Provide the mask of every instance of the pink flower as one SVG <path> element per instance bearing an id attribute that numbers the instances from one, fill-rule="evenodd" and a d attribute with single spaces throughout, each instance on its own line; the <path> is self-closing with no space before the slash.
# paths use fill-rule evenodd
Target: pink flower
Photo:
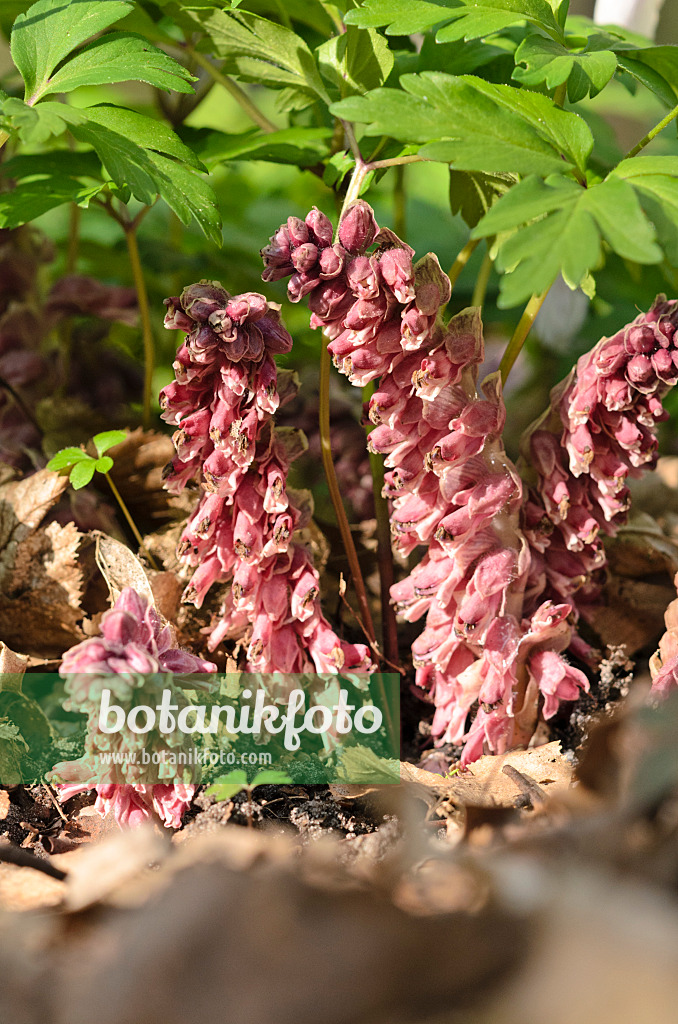
<path id="1" fill-rule="evenodd" d="M 367 203 L 351 206 L 339 225 L 338 240 L 353 256 L 330 286 L 318 284 L 310 293 L 311 325 L 324 329 L 335 364 L 356 387 L 377 380 L 368 413 L 376 428 L 369 434 L 369 450 L 385 455 L 385 494 L 390 500 L 394 544 L 405 556 L 423 544 L 429 549 L 408 577 L 393 586 L 392 597 L 399 611 L 411 622 L 426 614 L 426 628 L 412 646 L 418 686 L 429 691 L 437 707 L 432 732 L 438 742 L 465 742 L 464 761 L 481 755 L 484 744 L 497 751 L 523 739 L 516 725 L 517 701 L 526 678 L 532 623 L 523 619 L 524 590 L 530 567 L 530 552 L 519 522 L 523 493 L 521 478 L 505 454 L 501 440 L 505 414 L 498 375 L 490 376 L 478 391 L 477 374 L 484 355 L 479 311 L 466 310 L 445 325 L 441 313 L 450 296 L 450 282 L 431 253 L 413 265 L 413 251 L 388 230 L 379 231 Z M 546 668 L 536 659 L 537 691 L 531 699 L 536 710 L 541 681 L 549 712 L 585 678 L 564 664 L 561 679 L 552 660 Z M 469 720 L 478 701 L 481 705 L 469 727 Z"/>
<path id="2" fill-rule="evenodd" d="M 115 699 L 124 705 L 132 700 L 146 677 L 159 672 L 172 672 L 176 677 L 175 682 L 181 684 L 181 676 L 190 676 L 192 688 L 199 685 L 193 674 L 216 672 L 216 666 L 174 646 L 171 628 L 161 618 L 147 599 L 131 588 L 125 588 L 111 609 L 101 619 L 101 637 L 87 639 L 65 653 L 60 671 L 66 680 L 67 709 L 86 713 L 88 717 L 88 732 L 85 757 L 77 761 L 57 764 L 52 772 L 61 783 L 57 788 L 62 801 L 94 787 L 97 793 L 96 808 L 103 816 L 112 808 L 118 825 L 136 825 L 155 814 L 159 815 L 167 827 L 179 828 L 183 812 L 190 806 L 195 789 L 194 785 L 181 783 L 148 785 L 132 783 L 139 770 L 131 763 L 115 767 L 120 781 L 95 783 L 97 778 L 110 777 L 111 769 L 102 765 L 98 755 L 116 742 L 120 749 L 134 743 L 134 735 L 111 737 L 100 732 L 98 718 L 100 693 L 103 687 L 115 688 Z M 139 746 L 146 744 L 147 736 L 139 739 Z"/>
<path id="3" fill-rule="evenodd" d="M 217 284 L 203 282 L 185 289 L 181 299 L 167 300 L 170 310 L 165 325 L 189 331 L 175 363 L 177 381 L 162 393 L 163 416 L 179 427 L 173 438 L 177 451 L 167 485 L 179 490 L 194 476 L 204 485 L 204 492 L 183 533 L 179 548 L 179 557 L 196 569 L 183 597 L 200 607 L 211 587 L 218 583 L 231 585 L 212 628 L 209 645 L 212 650 L 225 639 L 245 640 L 248 668 L 260 673 L 319 671 L 337 671 L 344 667 L 372 670 L 368 649 L 341 642 L 321 614 L 319 577 L 306 548 L 294 540 L 294 533 L 308 523 L 310 508 L 287 489 L 289 466 L 306 448 L 305 436 L 293 428 L 274 428 L 271 416 L 297 392 L 293 376 L 284 370 L 279 377 L 273 356 L 290 350 L 293 341 L 281 323 L 276 307 L 254 293 L 232 298 Z M 341 305 L 346 288 L 324 278 L 322 254 L 332 242 L 330 224 L 316 209 L 303 221 L 290 217 L 265 250 L 269 280 L 295 271 L 295 277 L 313 288 L 330 313 Z"/>

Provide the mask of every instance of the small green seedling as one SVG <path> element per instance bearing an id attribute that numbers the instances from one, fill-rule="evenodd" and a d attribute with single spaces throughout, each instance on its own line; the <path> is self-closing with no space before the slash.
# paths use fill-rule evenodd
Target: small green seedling
<path id="1" fill-rule="evenodd" d="M 214 796 L 218 802 L 229 800 L 243 790 L 247 793 L 248 803 L 248 827 L 252 827 L 251 800 L 253 790 L 262 785 L 286 785 L 293 784 L 293 780 L 284 772 L 272 769 L 260 771 L 249 783 L 245 770 L 236 769 L 223 776 L 219 777 L 215 782 L 206 789 L 206 794 Z"/>
<path id="2" fill-rule="evenodd" d="M 110 456 L 103 454 L 110 448 L 123 442 L 127 436 L 127 430 L 110 430 L 99 433 L 91 439 L 97 452 L 97 458 L 90 455 L 81 447 L 68 447 L 57 452 L 47 464 L 47 469 L 54 471 L 67 471 L 70 483 L 75 490 L 79 490 L 91 482 L 96 471 L 104 475 L 140 547 L 144 552 L 154 570 L 159 567 L 146 547 L 142 537 L 118 489 L 110 475 L 114 462 Z"/>
<path id="3" fill-rule="evenodd" d="M 47 464 L 47 469 L 55 471 L 68 470 L 70 483 L 75 490 L 79 490 L 91 482 L 95 472 L 107 475 L 113 466 L 113 459 L 109 456 L 104 454 L 107 450 L 125 440 L 127 432 L 123 430 L 110 430 L 95 435 L 92 440 L 97 452 L 97 458 L 91 456 L 80 447 L 68 447 L 57 452 Z"/>

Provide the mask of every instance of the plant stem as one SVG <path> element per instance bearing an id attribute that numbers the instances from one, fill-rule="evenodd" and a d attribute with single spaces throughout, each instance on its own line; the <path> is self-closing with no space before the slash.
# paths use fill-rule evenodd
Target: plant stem
<path id="1" fill-rule="evenodd" d="M 487 289 L 493 266 L 493 261 L 488 250 L 486 253 L 477 276 L 472 298 L 471 303 L 471 307 L 482 307 L 486 298 Z"/>
<path id="2" fill-rule="evenodd" d="M 471 239 L 463 248 L 457 257 L 454 263 L 448 272 L 448 276 L 450 280 L 451 286 L 453 289 L 462 272 L 479 243 L 480 240 Z"/>
<path id="3" fill-rule="evenodd" d="M 550 289 L 550 285 L 545 291 L 538 295 L 533 295 L 529 301 L 509 343 L 505 351 L 499 367 L 503 384 L 504 384 L 529 334 L 538 313 Z"/>
<path id="4" fill-rule="evenodd" d="M 116 499 L 139 545 L 140 550 L 144 552 L 151 566 L 154 570 L 159 571 L 159 568 L 151 553 L 147 548 L 137 527 L 120 493 L 108 472 L 105 476 Z"/>
<path id="5" fill-rule="evenodd" d="M 42 438 L 44 433 L 40 425 L 20 394 L 4 377 L 0 376 L 0 388 L 4 388 L 10 395 L 16 404 L 21 410 L 24 415 L 34 427 Z"/>
<path id="6" fill-rule="evenodd" d="M 148 428 L 151 422 L 151 404 L 155 354 L 154 349 L 153 333 L 148 296 L 138 249 L 136 229 L 139 219 L 137 218 L 134 222 L 122 224 L 125 235 L 137 298 L 142 329 L 144 356 L 143 425 Z"/>
<path id="7" fill-rule="evenodd" d="M 390 594 L 391 588 L 395 582 L 388 501 L 383 495 L 384 483 L 384 467 L 383 458 L 375 453 L 369 451 L 369 458 L 372 480 L 376 523 L 377 545 L 377 557 L 380 580 L 380 589 L 382 620 L 382 646 L 386 659 L 394 665 L 399 665 L 398 638 L 395 611 L 391 603 Z M 374 391 L 374 384 L 368 384 L 363 390 L 363 399 L 368 402 Z M 372 427 L 371 423 L 367 429 L 368 436 Z"/>
<path id="8" fill-rule="evenodd" d="M 678 116 L 678 104 L 628 152 L 624 159 L 628 159 L 634 157 L 643 149 L 666 127 Z"/>
<path id="9" fill-rule="evenodd" d="M 405 173 L 404 166 L 396 166 L 393 194 L 394 218 L 394 230 L 396 235 L 401 239 L 405 239 L 406 233 L 406 203 L 405 180 Z"/>
<path id="10" fill-rule="evenodd" d="M 375 642 L 375 633 L 357 553 L 342 500 L 340 489 L 333 463 L 330 433 L 330 406 L 329 393 L 331 358 L 326 340 L 323 335 L 323 345 L 320 364 L 319 399 L 319 427 L 322 461 L 333 507 L 347 557 L 355 591 L 366 632 L 371 642 Z"/>
<path id="11" fill-rule="evenodd" d="M 215 82 L 223 87 L 232 95 L 249 118 L 265 132 L 270 133 L 279 131 L 278 127 L 265 116 L 253 102 L 247 94 L 237 83 L 227 76 L 208 59 L 191 45 L 187 45 L 187 49 L 195 61 L 213 78 Z"/>
<path id="12" fill-rule="evenodd" d="M 400 166 L 416 162 L 422 162 L 423 158 L 415 154 L 399 157 L 375 161 L 371 161 L 368 165 L 369 170 L 374 170 Z"/>

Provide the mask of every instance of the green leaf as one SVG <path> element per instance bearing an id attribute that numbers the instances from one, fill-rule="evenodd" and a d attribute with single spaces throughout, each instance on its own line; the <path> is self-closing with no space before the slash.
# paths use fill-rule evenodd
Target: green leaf
<path id="1" fill-rule="evenodd" d="M 574 165 L 583 170 L 593 144 L 591 132 L 585 122 L 575 114 L 558 109 L 547 97 L 506 86 L 492 84 L 471 76 L 453 76 L 438 72 L 425 72 L 419 75 L 404 75 L 401 79 L 402 90 L 383 88 L 333 104 L 330 110 L 335 116 L 365 123 L 367 135 L 389 135 L 402 141 L 428 143 L 419 153 L 423 158 L 448 162 L 460 169 L 490 172 L 548 175 Z"/>
<path id="2" fill-rule="evenodd" d="M 194 11 L 186 10 L 185 13 L 194 17 L 196 29 L 210 38 L 216 55 L 226 60 L 226 70 L 236 74 L 243 79 L 273 86 L 291 86 L 319 97 L 326 103 L 329 99 L 312 54 L 304 40 L 291 30 L 255 15 L 239 11 L 227 11 L 207 8 Z"/>
<path id="3" fill-rule="evenodd" d="M 143 149 L 152 150 L 177 159 L 198 169 L 204 169 L 202 164 L 190 147 L 183 143 L 176 133 L 164 122 L 123 107 L 108 105 L 98 105 L 85 108 L 82 112 L 88 120 L 120 134 Z"/>
<path id="4" fill-rule="evenodd" d="M 30 222 L 52 209 L 69 202 L 86 208 L 91 200 L 103 190 L 105 184 L 86 185 L 64 175 L 52 174 L 45 174 L 40 177 L 24 180 L 9 192 L 0 193 L 0 228 L 14 228 Z"/>
<path id="5" fill-rule="evenodd" d="M 131 81 L 145 82 L 158 88 L 186 93 L 193 93 L 191 82 L 197 80 L 178 62 L 140 36 L 132 33 L 113 32 L 94 42 L 81 51 L 51 77 L 41 94 L 68 92 L 80 87 Z"/>
<path id="6" fill-rule="evenodd" d="M 628 56 L 644 64 L 658 74 L 668 83 L 674 94 L 678 94 L 678 46 L 657 46 L 630 52 Z"/>
<path id="7" fill-rule="evenodd" d="M 228 800 L 247 787 L 248 783 L 247 775 L 244 770 L 236 769 L 217 779 L 214 784 L 210 785 L 206 790 L 206 794 L 215 796 L 217 801 L 223 801 Z"/>
<path id="8" fill-rule="evenodd" d="M 192 150 L 209 168 L 226 161 L 241 159 L 261 160 L 279 163 L 288 163 L 303 167 L 312 166 L 320 161 L 329 149 L 326 140 L 333 134 L 330 128 L 312 128 L 296 127 L 270 133 L 263 133 L 255 129 L 239 134 L 230 135 L 220 131 L 203 129 L 182 129 L 182 136 L 190 143 Z"/>
<path id="9" fill-rule="evenodd" d="M 573 52 L 555 40 L 534 34 L 524 39 L 515 54 L 516 65 L 524 65 L 524 67 L 517 66 L 512 77 L 524 85 L 535 87 L 544 84 L 551 91 L 564 82 L 568 82 L 568 96 L 571 102 L 577 102 L 588 95 L 594 97 L 607 85 L 617 69 L 617 57 L 612 51 L 604 49 L 591 51 Z"/>
<path id="10" fill-rule="evenodd" d="M 63 469 L 70 468 L 79 463 L 85 461 L 90 460 L 90 456 L 80 448 L 74 447 L 68 447 L 61 450 L 54 455 L 47 464 L 46 469 L 53 471 L 58 471 Z"/>
<path id="11" fill-rule="evenodd" d="M 98 455 L 101 456 L 110 448 L 123 442 L 127 436 L 127 431 L 123 430 L 110 430 L 99 433 L 92 438 L 93 442 Z"/>
<path id="12" fill-rule="evenodd" d="M 676 101 L 676 94 L 670 84 L 656 71 L 641 61 L 637 60 L 625 53 L 618 53 L 617 58 L 619 68 L 626 72 L 659 98 L 668 107 L 674 106 Z"/>
<path id="13" fill-rule="evenodd" d="M 134 112 L 112 107 L 95 107 L 86 109 L 87 121 L 70 129 L 75 137 L 93 147 L 116 185 L 122 189 L 128 188 L 137 199 L 150 206 L 159 194 L 184 224 L 189 224 L 193 217 L 206 235 L 217 244 L 221 245 L 221 220 L 212 188 L 191 166 L 168 157 L 165 152 L 188 159 L 195 165 L 199 161 L 168 127 Z M 144 148 L 143 141 L 146 122 L 148 126 L 145 143 L 163 150 L 158 152 L 151 148 Z"/>
<path id="14" fill-rule="evenodd" d="M 669 156 L 641 156 L 621 162 L 614 171 L 614 175 L 629 183 L 633 187 L 646 214 L 655 226 L 658 238 L 669 262 L 673 265 L 678 264 L 678 158 Z"/>
<path id="15" fill-rule="evenodd" d="M 450 205 L 453 215 L 461 214 L 465 222 L 471 227 L 475 227 L 481 219 L 500 197 L 506 193 L 518 180 L 514 175 L 504 174 L 488 174 L 481 172 L 472 172 L 450 169 L 449 189 Z"/>
<path id="16" fill-rule="evenodd" d="M 103 456 L 96 460 L 95 465 L 96 471 L 103 474 L 108 473 L 115 463 L 110 456 Z"/>
<path id="17" fill-rule="evenodd" d="M 1 104 L 0 123 L 5 130 L 19 135 L 21 141 L 30 144 L 42 144 L 52 136 L 57 136 L 63 133 L 70 124 L 85 120 L 80 113 L 62 103 L 45 102 L 33 107 L 14 97 L 3 99 Z"/>
<path id="18" fill-rule="evenodd" d="M 509 236 L 499 241 L 496 266 L 506 274 L 501 281 L 501 306 L 506 307 L 518 304 L 549 287 L 560 272 L 571 287 L 578 287 L 602 259 L 603 239 L 622 257 L 637 263 L 650 264 L 660 262 L 662 254 L 655 241 L 655 232 L 644 215 L 633 189 L 620 179 L 611 178 L 587 189 L 562 175 L 552 177 L 543 182 L 534 177 L 529 177 L 513 188 L 490 210 L 474 230 L 472 237 L 480 238 L 511 231 Z"/>
<path id="19" fill-rule="evenodd" d="M 349 25 L 346 32 L 332 38 L 317 48 L 318 61 L 321 72 L 325 78 L 342 96 L 364 92 L 379 87 L 388 77 L 394 65 L 394 57 L 385 39 L 373 29 L 360 29 Z"/>
<path id="20" fill-rule="evenodd" d="M 170 160 L 160 154 L 149 153 L 151 160 L 156 169 L 159 194 L 184 225 L 189 225 L 192 217 L 206 236 L 212 240 L 219 248 L 222 243 L 222 222 L 214 192 L 210 184 L 191 167 Z"/>
<path id="21" fill-rule="evenodd" d="M 101 165 L 94 152 L 77 151 L 70 149 L 54 149 L 50 151 L 38 154 L 18 154 L 0 164 L 0 176 L 17 181 L 46 174 L 67 176 L 74 179 L 82 177 L 101 178 Z"/>
<path id="22" fill-rule="evenodd" d="M 293 783 L 293 780 L 283 771 L 268 769 L 259 772 L 254 778 L 251 783 L 252 789 L 262 785 L 288 785 Z"/>
<path id="23" fill-rule="evenodd" d="M 89 484 L 93 477 L 96 464 L 94 459 L 88 457 L 88 459 L 81 461 L 74 465 L 70 473 L 70 482 L 74 489 L 78 490 Z"/>
<path id="24" fill-rule="evenodd" d="M 132 3 L 125 0 L 40 0 L 16 18 L 11 35 L 11 55 L 25 83 L 26 99 L 38 97 L 53 71 L 62 60 L 83 42 L 125 16 L 133 7 Z"/>
<path id="25" fill-rule="evenodd" d="M 560 39 L 562 32 L 551 6 L 546 0 L 438 0 L 431 2 L 404 0 L 367 0 L 361 7 L 348 12 L 345 18 L 346 23 L 365 28 L 387 26 L 387 34 L 406 35 L 424 31 L 440 23 L 451 23 L 440 29 L 436 38 L 439 43 L 456 40 L 483 38 L 526 21 L 541 28 L 550 35 Z"/>

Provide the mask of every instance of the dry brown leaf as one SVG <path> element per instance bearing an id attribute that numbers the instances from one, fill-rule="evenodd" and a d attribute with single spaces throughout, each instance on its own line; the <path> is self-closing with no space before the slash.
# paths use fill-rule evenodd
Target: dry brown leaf
<path id="1" fill-rule="evenodd" d="M 620 528 L 615 538 L 606 542 L 606 550 L 611 571 L 621 576 L 640 579 L 656 573 L 667 572 L 672 578 L 678 569 L 678 544 L 664 533 L 655 519 L 645 512 L 634 511 L 630 517 L 629 522 Z"/>
<path id="2" fill-rule="evenodd" d="M 669 603 L 675 596 L 675 590 L 667 580 L 666 584 L 626 578 L 612 574 L 604 590 L 604 604 L 584 613 L 587 621 L 595 630 L 605 647 L 623 647 L 628 657 L 647 646 L 656 643 L 663 630 L 664 613 Z"/>
<path id="3" fill-rule="evenodd" d="M 109 453 L 115 462 L 110 474 L 118 488 L 134 519 L 150 526 L 168 521 L 191 510 L 195 503 L 195 497 L 184 494 L 176 496 L 170 495 L 164 487 L 163 470 L 176 454 L 170 436 L 154 431 L 147 431 L 139 428 L 128 434 L 124 441 L 112 448 Z"/>
<path id="4" fill-rule="evenodd" d="M 131 587 L 148 599 L 151 605 L 155 604 L 154 596 L 148 576 L 141 562 L 126 545 L 100 532 L 95 532 L 96 544 L 96 558 L 97 564 L 109 588 L 111 600 L 114 603 L 126 587 Z"/>
<path id="5" fill-rule="evenodd" d="M 493 899 L 492 881 L 478 882 L 471 900 L 458 868 L 423 871 L 396 903 L 381 883 L 382 870 L 356 876 L 342 866 L 340 845 L 298 852 L 292 843 L 246 829 L 226 828 L 219 834 L 182 846 L 153 872 L 141 873 L 118 889 L 125 906 L 102 906 L 93 914 L 50 918 L 50 937 L 43 933 L 40 947 L 41 985 L 31 985 L 36 943 L 34 918 L 30 917 L 11 929 L 0 918 L 0 975 L 3 979 L 3 1012 L 21 1008 L 21 1024 L 86 1024 L 144 1020 L 145 1024 L 183 1024 L 188 1020 L 239 1019 L 252 1024 L 309 1024 L 318 1017 L 317 993 L 322 993 L 323 1024 L 411 1021 L 442 1006 L 458 1005 L 474 989 L 492 990 L 507 969 L 521 962 L 527 915 L 513 913 Z M 450 873 L 460 879 L 454 894 L 450 889 Z"/>
<path id="6" fill-rule="evenodd" d="M 22 676 L 28 664 L 28 657 L 18 654 L 11 650 L 4 642 L 0 641 L 0 676 L 4 674 Z M 0 690 L 8 687 L 0 682 Z"/>
<path id="7" fill-rule="evenodd" d="M 0 634 L 10 646 L 24 653 L 43 658 L 59 657 L 65 650 L 84 637 L 80 624 L 83 614 L 80 606 L 83 590 L 83 573 L 77 557 L 83 537 L 72 522 L 64 526 L 52 522 L 48 527 L 25 533 L 21 540 L 12 546 L 13 558 L 5 562 L 5 573 L 0 601 Z"/>
<path id="8" fill-rule="evenodd" d="M 24 480 L 7 482 L 0 487 L 0 585 L 4 589 L 7 577 L 12 574 L 18 545 L 37 528 L 49 510 L 57 501 L 68 485 L 67 478 L 46 470 L 41 470 Z"/>
<path id="9" fill-rule="evenodd" d="M 0 820 L 4 820 L 7 816 L 10 806 L 10 802 L 9 793 L 5 790 L 0 790 Z"/>
<path id="10" fill-rule="evenodd" d="M 514 780 L 502 772 L 505 766 L 510 765 L 542 787 L 547 795 L 568 789 L 572 779 L 573 765 L 562 756 L 558 741 L 524 751 L 514 751 L 500 755 L 486 755 L 471 764 L 465 772 L 447 778 L 425 771 L 405 762 L 401 762 L 401 777 L 404 781 L 414 783 L 431 790 L 437 796 L 456 806 L 495 807 L 513 807 L 520 800 L 521 790 Z"/>
<path id="11" fill-rule="evenodd" d="M 19 867 L 12 864 L 0 863 L 0 909 L 15 912 L 32 911 L 60 905 L 65 891 L 65 883 L 27 867 Z"/>
<path id="12" fill-rule="evenodd" d="M 68 873 L 67 886 L 64 901 L 65 908 L 70 911 L 79 911 L 108 899 L 118 890 L 139 875 L 147 875 L 149 863 L 157 864 L 163 859 L 170 845 L 153 830 L 151 823 L 123 833 L 115 826 L 101 842 L 84 844 L 71 852 L 56 855 L 52 859 L 53 864 Z"/>

